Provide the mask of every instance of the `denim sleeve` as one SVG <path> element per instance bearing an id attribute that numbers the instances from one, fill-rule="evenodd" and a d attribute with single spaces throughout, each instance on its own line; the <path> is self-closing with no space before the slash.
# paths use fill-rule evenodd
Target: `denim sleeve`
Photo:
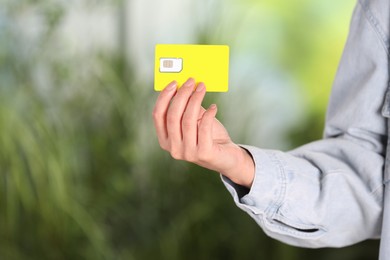
<path id="1" fill-rule="evenodd" d="M 253 157 L 255 164 L 255 179 L 249 190 L 234 183 L 222 175 L 223 181 L 238 207 L 245 211 L 261 226 L 265 233 L 274 238 L 295 246 L 308 247 L 339 247 L 349 245 L 370 238 L 376 238 L 380 236 L 383 197 L 383 175 L 385 143 L 387 136 L 386 122 L 381 112 L 389 80 L 388 73 L 388 30 L 390 5 L 388 0 L 358 1 L 353 14 L 348 38 L 333 86 L 331 98 L 327 114 L 324 138 L 288 152 L 261 149 L 253 146 L 242 145 Z"/>

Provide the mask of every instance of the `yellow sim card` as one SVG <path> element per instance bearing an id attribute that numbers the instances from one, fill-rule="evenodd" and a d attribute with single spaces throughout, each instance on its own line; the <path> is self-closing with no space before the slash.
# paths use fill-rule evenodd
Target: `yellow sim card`
<path id="1" fill-rule="evenodd" d="M 203 82 L 206 86 L 206 90 L 210 92 L 228 92 L 229 58 L 229 47 L 226 45 L 198 45 L 176 44 L 157 44 L 155 48 L 155 69 L 154 88 L 157 92 L 163 90 L 171 81 L 176 80 L 180 87 L 189 77 L 193 77 L 197 82 Z"/>

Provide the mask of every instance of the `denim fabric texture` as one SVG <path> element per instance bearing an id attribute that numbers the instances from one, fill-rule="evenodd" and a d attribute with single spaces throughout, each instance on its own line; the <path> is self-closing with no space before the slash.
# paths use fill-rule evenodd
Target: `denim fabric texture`
<path id="1" fill-rule="evenodd" d="M 323 139 L 308 144 L 287 152 L 261 149 L 250 145 L 240 145 L 252 155 L 255 163 L 255 179 L 249 190 L 238 185 L 221 175 L 222 180 L 239 208 L 248 213 L 261 227 L 267 235 L 291 245 L 311 248 L 347 246 L 368 239 L 376 239 L 382 237 L 380 253 L 380 260 L 390 260 L 390 190 L 385 193 L 386 185 L 390 179 L 388 163 L 390 157 L 386 160 L 386 148 L 390 149 L 387 144 L 390 113 L 389 69 L 389 54 L 390 0 L 359 0 L 356 5 L 351 21 L 349 34 L 334 82 L 327 113 Z"/>

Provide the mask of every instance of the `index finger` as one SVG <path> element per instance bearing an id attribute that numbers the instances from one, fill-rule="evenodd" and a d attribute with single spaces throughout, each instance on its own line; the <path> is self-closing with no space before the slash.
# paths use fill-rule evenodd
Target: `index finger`
<path id="1" fill-rule="evenodd" d="M 164 90 L 160 93 L 157 99 L 155 106 L 153 110 L 153 119 L 159 142 L 162 147 L 166 145 L 165 143 L 168 136 L 166 124 L 166 116 L 169 106 L 171 100 L 176 92 L 177 87 L 177 83 L 176 81 L 172 81 L 172 82 L 168 84 Z"/>

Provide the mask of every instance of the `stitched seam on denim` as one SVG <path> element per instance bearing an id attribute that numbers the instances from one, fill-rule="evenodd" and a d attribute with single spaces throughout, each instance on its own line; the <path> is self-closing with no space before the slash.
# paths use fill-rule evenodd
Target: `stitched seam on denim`
<path id="1" fill-rule="evenodd" d="M 281 206 L 284 200 L 286 192 L 286 187 L 287 183 L 286 176 L 282 162 L 278 159 L 275 153 L 272 152 L 268 154 L 272 162 L 275 163 L 278 168 L 279 175 L 278 178 L 280 182 L 281 185 L 279 193 L 273 204 L 272 202 L 266 210 L 266 212 L 272 215 L 274 215 Z"/>
<path id="2" fill-rule="evenodd" d="M 389 41 L 386 37 L 386 35 L 377 19 L 374 16 L 369 7 L 367 3 L 367 1 L 359 0 L 359 4 L 361 5 L 365 17 L 368 21 L 369 23 L 376 33 L 386 52 L 388 57 L 390 56 L 389 51 Z"/>

